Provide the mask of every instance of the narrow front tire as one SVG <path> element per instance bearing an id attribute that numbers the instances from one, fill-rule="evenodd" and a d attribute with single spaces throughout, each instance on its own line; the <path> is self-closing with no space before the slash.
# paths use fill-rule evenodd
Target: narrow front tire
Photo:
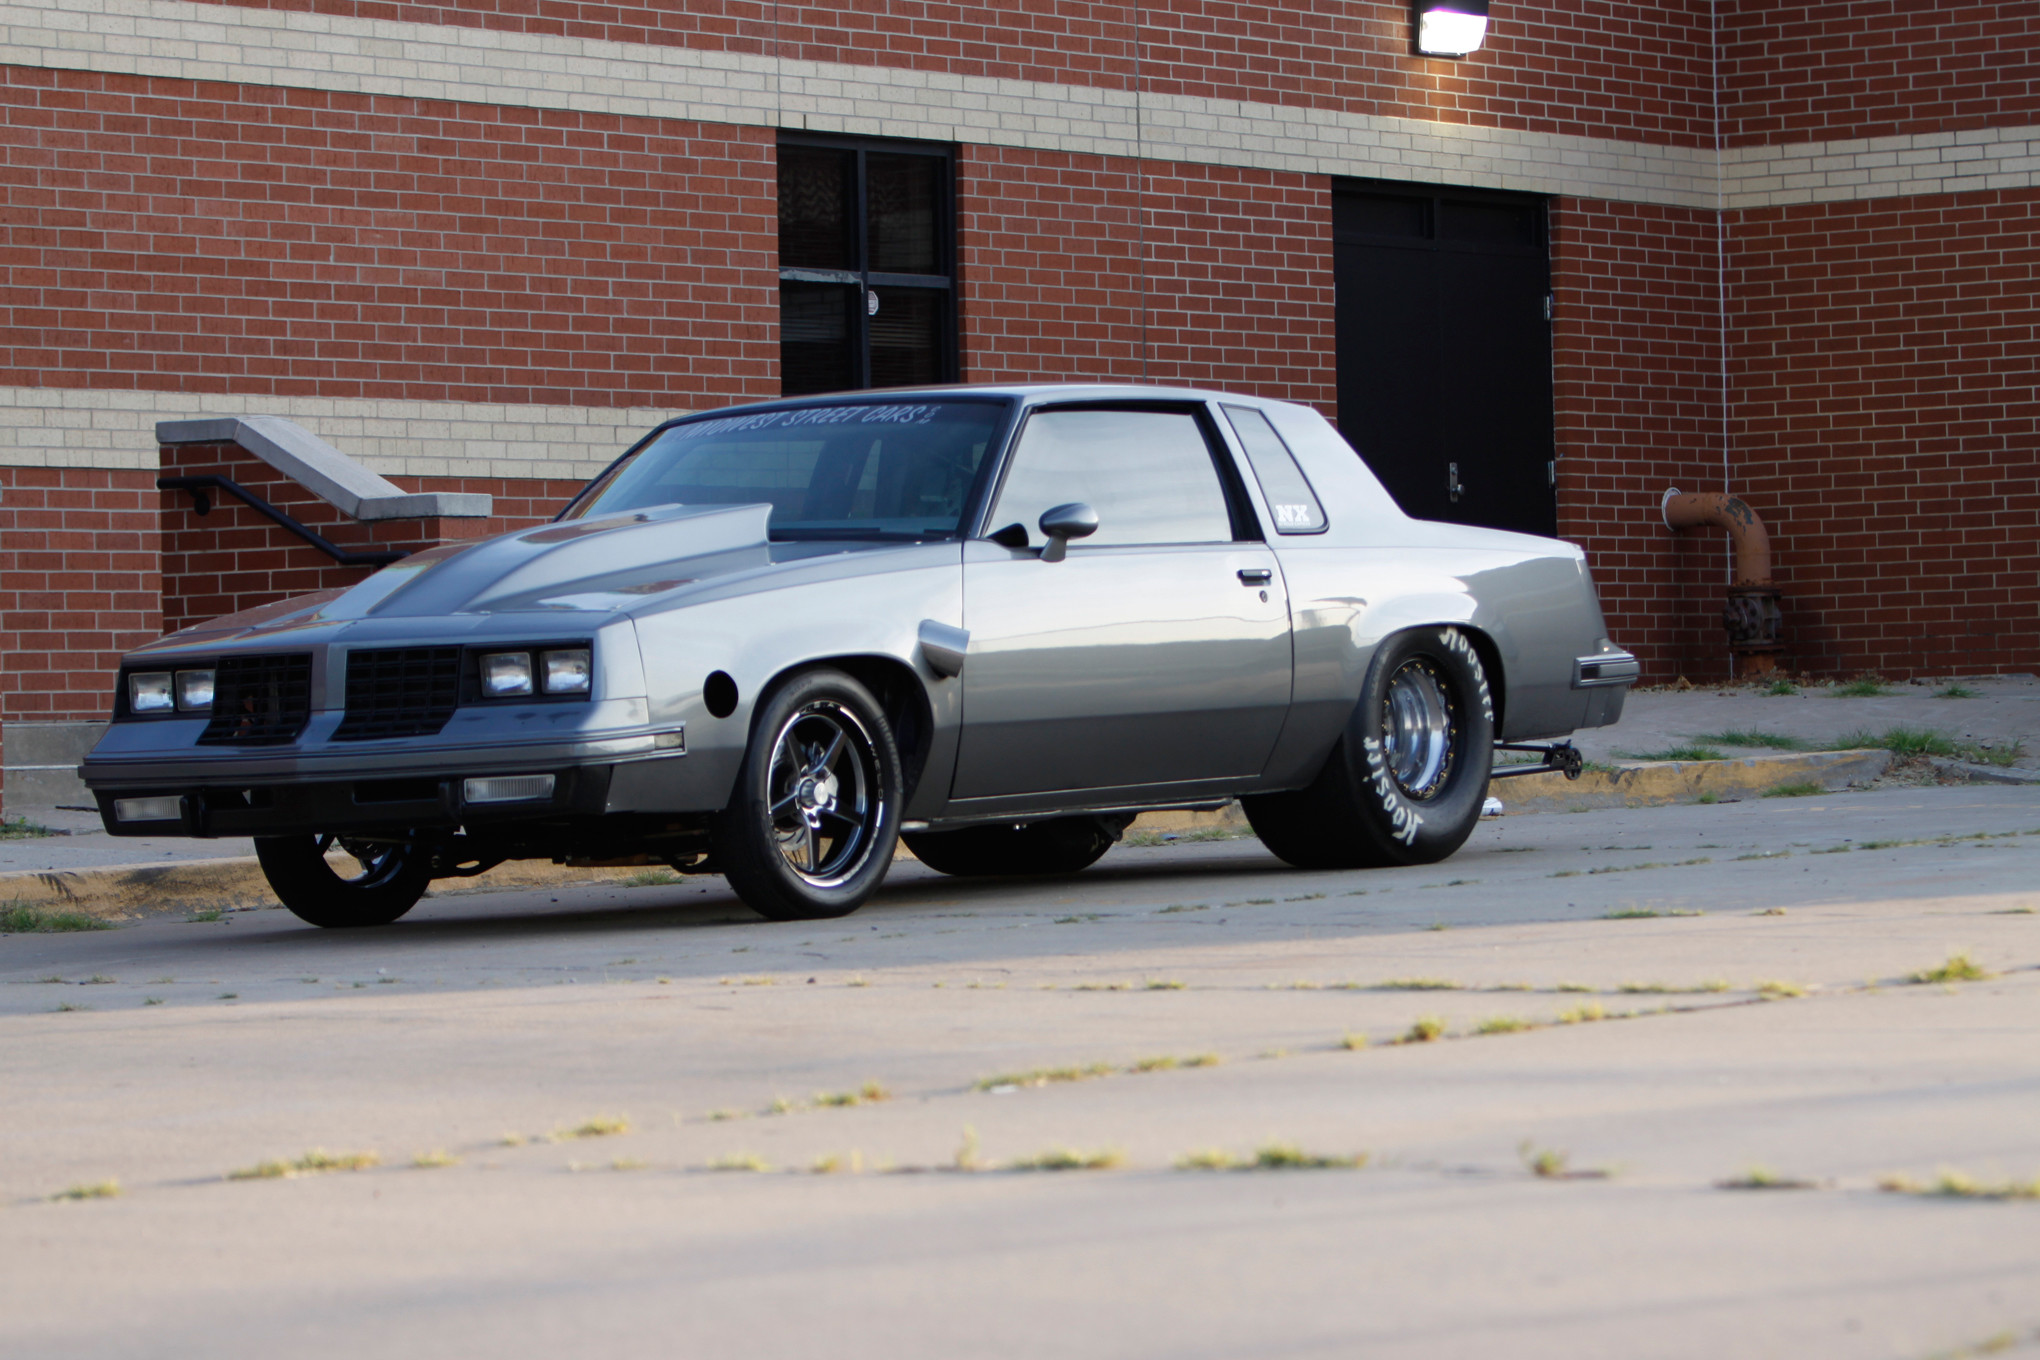
<path id="1" fill-rule="evenodd" d="M 358 867 L 355 871 L 336 869 L 326 854 L 336 842 L 334 835 L 304 835 L 254 838 L 257 857 L 268 883 L 284 906 L 307 923 L 324 928 L 353 928 L 390 924 L 405 915 L 423 895 L 431 880 L 432 858 L 430 847 L 415 843 L 358 841 L 337 837 L 337 842 Z"/>

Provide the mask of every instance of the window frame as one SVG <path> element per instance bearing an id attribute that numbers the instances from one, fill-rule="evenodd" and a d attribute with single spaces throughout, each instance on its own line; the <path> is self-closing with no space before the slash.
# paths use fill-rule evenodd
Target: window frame
<path id="1" fill-rule="evenodd" d="M 1135 551 L 1169 547 L 1199 547 L 1267 541 L 1229 445 L 1207 402 L 1093 399 L 1029 404 L 1007 431 L 995 474 L 986 483 L 969 538 L 992 541 L 994 511 L 1025 438 L 1027 424 L 1038 414 L 1091 410 L 1148 412 L 1160 414 L 1190 415 L 1195 420 L 1220 484 L 1230 520 L 1231 539 L 1122 544 L 1086 544 L 1081 538 L 1070 541 L 1070 551 Z M 1027 525 L 1030 552 L 1041 551 L 1031 540 L 1039 533 L 1038 525 Z"/>
<path id="2" fill-rule="evenodd" d="M 775 202 L 778 147 L 805 147 L 855 153 L 850 211 L 854 226 L 854 268 L 842 270 L 779 266 L 779 282 L 828 283 L 859 286 L 866 305 L 851 308 L 851 343 L 856 353 L 855 386 L 842 391 L 891 390 L 872 388 L 869 298 L 874 288 L 899 287 L 942 291 L 936 383 L 957 383 L 962 371 L 962 341 L 960 321 L 961 274 L 957 234 L 956 170 L 957 150 L 955 144 L 907 139 L 861 137 L 780 130 L 775 147 Z M 945 272 L 935 274 L 909 274 L 871 270 L 867 158 L 871 153 L 922 156 L 939 161 L 941 183 L 936 199 L 935 233 L 938 263 Z M 820 392 L 785 394 L 782 364 L 782 398 L 794 400 L 826 395 Z M 775 223 L 775 260 L 778 254 L 777 227 Z"/>

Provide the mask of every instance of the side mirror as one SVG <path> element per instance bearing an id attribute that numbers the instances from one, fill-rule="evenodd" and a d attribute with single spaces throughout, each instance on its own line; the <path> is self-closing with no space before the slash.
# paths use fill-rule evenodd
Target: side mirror
<path id="1" fill-rule="evenodd" d="M 1068 539 L 1088 537 L 1097 530 L 1100 522 L 1097 513 L 1089 505 L 1082 503 L 1068 503 L 1052 507 L 1043 513 L 1038 522 L 1039 529 L 1048 540 L 1043 550 L 1041 560 L 1045 562 L 1061 561 L 1066 555 Z"/>

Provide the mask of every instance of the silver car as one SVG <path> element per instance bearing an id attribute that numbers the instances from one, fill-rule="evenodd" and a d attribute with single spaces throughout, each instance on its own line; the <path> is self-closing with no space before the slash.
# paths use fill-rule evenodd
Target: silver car
<path id="1" fill-rule="evenodd" d="M 1063 385 L 902 390 L 779 401 L 688 417 L 659 426 L 590 483 L 550 525 L 414 554 L 349 588 L 284 601 L 177 632 L 123 659 L 110 728 L 80 769 L 114 835 L 249 836 L 282 903 L 322 927 L 386 924 L 410 909 L 431 881 L 522 858 L 719 873 L 764 917 L 820 919 L 854 912 L 882 882 L 900 840 L 929 867 L 952 875 L 1069 874 L 1092 864 L 1142 810 L 1219 807 L 1235 797 L 1266 847 L 1299 868 L 1344 868 L 1440 861 L 1465 842 L 1482 810 L 1497 744 L 1544 754 L 1540 768 L 1578 768 L 1569 745 L 1526 745 L 1617 720 L 1638 663 L 1610 642 L 1581 551 L 1560 541 L 1409 519 L 1323 417 L 1301 405 L 1197 390 Z"/>

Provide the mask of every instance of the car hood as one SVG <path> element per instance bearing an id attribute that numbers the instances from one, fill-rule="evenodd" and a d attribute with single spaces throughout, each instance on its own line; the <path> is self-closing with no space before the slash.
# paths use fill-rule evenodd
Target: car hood
<path id="1" fill-rule="evenodd" d="M 843 552 L 866 544 L 772 545 L 767 534 L 769 504 L 731 506 L 660 506 L 608 517 L 542 525 L 467 544 L 450 544 L 416 553 L 378 571 L 352 587 L 290 598 L 199 624 L 162 640 L 169 645 L 333 631 L 369 619 L 419 620 L 512 613 L 575 611 L 615 615 L 660 605 L 676 593 L 712 580 L 773 567 L 777 560 Z"/>

